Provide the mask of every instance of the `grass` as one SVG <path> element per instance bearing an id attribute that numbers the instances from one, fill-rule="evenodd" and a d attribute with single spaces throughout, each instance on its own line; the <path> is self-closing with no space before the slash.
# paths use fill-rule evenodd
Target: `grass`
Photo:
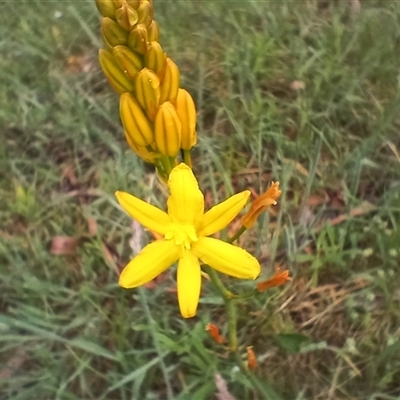
<path id="1" fill-rule="evenodd" d="M 400 5 L 396 2 L 362 1 L 360 13 L 351 13 L 347 2 L 286 1 L 282 2 L 189 2 L 155 1 L 156 17 L 162 29 L 162 44 L 181 69 L 183 86 L 194 95 L 199 113 L 199 143 L 194 152 L 195 168 L 202 190 L 216 202 L 245 187 L 261 193 L 271 180 L 280 180 L 284 192 L 278 207 L 262 218 L 254 230 L 246 233 L 243 244 L 261 260 L 264 277 L 270 276 L 277 264 L 289 269 L 293 279 L 288 285 L 241 304 L 239 326 L 242 347 L 253 345 L 259 360 L 258 376 L 270 391 L 269 399 L 347 399 L 392 400 L 400 398 L 400 269 L 400 158 L 399 154 L 400 104 Z M 100 45 L 99 18 L 94 2 L 34 1 L 0 3 L 0 119 L 1 123 L 0 170 L 0 293 L 0 399 L 24 400 L 39 399 L 161 399 L 196 400 L 216 398 L 215 373 L 220 373 L 236 399 L 261 399 L 232 365 L 225 348 L 214 346 L 204 328 L 209 321 L 223 326 L 225 318 L 221 301 L 206 283 L 197 318 L 183 321 L 177 310 L 173 271 L 152 287 L 126 291 L 117 287 L 117 274 L 130 257 L 131 220 L 119 209 L 113 194 L 116 189 L 129 191 L 162 206 L 165 193 L 149 169 L 125 145 L 119 121 L 116 96 L 107 85 L 95 58 Z M 56 236 L 73 237 L 72 248 L 63 255 L 52 254 L 51 243 Z M 238 291 L 253 284 L 231 280 L 229 284 Z"/>

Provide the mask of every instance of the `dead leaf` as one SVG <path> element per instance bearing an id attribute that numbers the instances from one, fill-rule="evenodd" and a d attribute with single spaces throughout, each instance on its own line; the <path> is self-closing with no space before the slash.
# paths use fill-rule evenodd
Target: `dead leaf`
<path id="1" fill-rule="evenodd" d="M 359 0 L 350 0 L 350 9 L 352 14 L 359 14 L 361 9 L 361 5 Z"/>
<path id="2" fill-rule="evenodd" d="M 334 226 L 350 218 L 366 214 L 376 209 L 376 207 L 372 204 L 366 201 L 360 205 L 360 206 L 353 209 L 348 213 L 339 215 L 339 216 L 328 221 L 330 225 Z M 323 225 L 325 222 L 324 220 Z"/>
<path id="3" fill-rule="evenodd" d="M 78 240 L 76 237 L 66 236 L 54 236 L 52 239 L 50 253 L 54 255 L 71 255 L 76 254 L 78 244 Z"/>
<path id="4" fill-rule="evenodd" d="M 4 367 L 0 370 L 0 381 L 3 380 L 7 380 L 12 378 L 18 370 L 28 358 L 25 350 L 23 349 L 17 349 L 15 354 L 6 362 Z"/>
<path id="5" fill-rule="evenodd" d="M 289 86 L 291 90 L 295 91 L 304 90 L 306 86 L 305 82 L 296 80 L 292 82 L 291 82 Z"/>
<path id="6" fill-rule="evenodd" d="M 63 179 L 67 179 L 71 185 L 75 186 L 78 184 L 78 180 L 74 171 L 74 169 L 72 165 L 68 164 L 63 167 L 61 176 Z"/>
<path id="7" fill-rule="evenodd" d="M 308 177 L 309 173 L 307 169 L 301 164 L 300 163 L 290 159 L 286 158 L 284 158 L 284 161 L 287 163 L 291 164 L 302 174 Z"/>
<path id="8" fill-rule="evenodd" d="M 91 217 L 87 217 L 86 220 L 87 220 L 89 236 L 93 237 L 98 235 L 98 228 L 97 221 L 95 218 Z"/>
<path id="9" fill-rule="evenodd" d="M 216 385 L 218 392 L 217 390 L 216 396 L 218 400 L 235 400 L 235 398 L 229 393 L 226 382 L 218 372 L 214 375 L 215 386 Z"/>

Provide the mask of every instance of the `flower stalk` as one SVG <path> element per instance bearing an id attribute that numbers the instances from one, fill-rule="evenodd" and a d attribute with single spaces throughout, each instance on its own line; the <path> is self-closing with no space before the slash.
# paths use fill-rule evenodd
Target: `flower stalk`
<path id="1" fill-rule="evenodd" d="M 99 51 L 99 62 L 107 80 L 120 97 L 120 116 L 126 140 L 132 150 L 145 162 L 153 164 L 162 182 L 166 184 L 170 193 L 165 211 L 149 204 L 126 192 L 116 191 L 116 196 L 121 206 L 133 219 L 156 234 L 158 239 L 144 247 L 124 268 L 119 278 L 120 286 L 129 289 L 146 284 L 172 265 L 177 263 L 177 294 L 180 313 L 185 319 L 196 316 L 201 290 L 203 269 L 223 301 L 226 312 L 228 347 L 240 370 L 249 380 L 259 393 L 265 395 L 265 388 L 250 370 L 256 368 L 257 361 L 251 345 L 247 347 L 248 364 L 243 360 L 237 332 L 237 312 L 238 302 L 251 298 L 268 289 L 283 285 L 289 278 L 289 273 L 278 269 L 274 276 L 259 283 L 247 293 L 233 294 L 220 279 L 219 272 L 240 279 L 256 279 L 262 271 L 258 260 L 242 248 L 233 244 L 248 229 L 252 228 L 261 213 L 276 202 L 281 193 L 278 182 L 273 182 L 266 192 L 255 199 L 241 219 L 242 226 L 227 240 L 214 239 L 213 235 L 230 224 L 247 204 L 251 194 L 249 190 L 243 190 L 205 212 L 204 197 L 193 172 L 191 151 L 197 142 L 196 124 L 197 120 L 195 103 L 189 92 L 180 87 L 180 69 L 164 51 L 159 41 L 160 29 L 153 17 L 153 0 L 96 0 L 97 8 L 102 15 L 101 32 L 105 48 Z M 225 340 L 215 325 L 208 324 L 207 329 L 217 344 L 224 345 Z M 172 389 L 168 387 L 168 396 L 172 397 Z"/>

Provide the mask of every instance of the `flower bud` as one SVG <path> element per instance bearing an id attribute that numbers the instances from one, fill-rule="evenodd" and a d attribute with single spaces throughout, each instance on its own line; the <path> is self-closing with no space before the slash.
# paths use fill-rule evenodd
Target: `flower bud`
<path id="1" fill-rule="evenodd" d="M 191 96 L 187 91 L 183 89 L 179 89 L 175 103 L 176 110 L 180 121 L 182 125 L 182 139 L 181 148 L 185 150 L 189 150 L 195 145 L 197 141 L 196 124 L 196 111 L 194 102 Z"/>
<path id="2" fill-rule="evenodd" d="M 104 17 L 115 18 L 115 15 L 116 7 L 113 1 L 111 0 L 96 0 L 96 4 L 97 8 L 99 11 Z"/>
<path id="3" fill-rule="evenodd" d="M 165 72 L 160 88 L 161 93 L 160 98 L 160 104 L 166 101 L 176 102 L 175 101 L 178 94 L 180 79 L 180 73 L 179 69 L 175 63 L 168 57 L 166 60 L 166 65 Z"/>
<path id="4" fill-rule="evenodd" d="M 147 114 L 150 120 L 154 120 L 157 110 L 159 104 L 160 96 L 160 82 L 158 77 L 150 69 L 144 68 L 136 75 L 135 82 L 135 96 L 138 102 L 142 108 Z"/>
<path id="5" fill-rule="evenodd" d="M 140 147 L 135 145 L 131 138 L 126 131 L 124 131 L 125 137 L 129 145 L 136 154 L 146 162 L 148 163 L 155 164 L 156 160 L 160 155 L 160 154 L 155 152 L 151 152 L 145 147 Z"/>
<path id="6" fill-rule="evenodd" d="M 127 43 L 128 36 L 128 32 L 122 28 L 119 24 L 110 18 L 106 17 L 102 19 L 101 30 L 108 44 L 113 47 L 119 45 L 123 45 Z"/>
<path id="7" fill-rule="evenodd" d="M 132 95 L 128 93 L 123 93 L 120 98 L 120 117 L 127 136 L 129 136 L 131 142 L 140 147 L 144 147 L 154 142 L 154 137 L 152 127 L 150 122 L 135 99 L 134 99 Z"/>
<path id="8" fill-rule="evenodd" d="M 137 52 L 141 54 L 145 54 L 147 52 L 148 40 L 147 30 L 144 24 L 139 24 L 134 28 L 132 29 L 129 35 L 128 40 L 128 47 Z"/>
<path id="9" fill-rule="evenodd" d="M 158 23 L 154 20 L 153 20 L 150 25 L 147 29 L 148 35 L 148 41 L 154 41 L 159 42 L 159 38 L 160 34 L 159 31 L 159 27 Z"/>
<path id="10" fill-rule="evenodd" d="M 139 23 L 143 23 L 147 27 L 149 27 L 153 18 L 153 7 L 152 3 L 147 0 L 141 0 L 140 4 L 137 10 L 139 18 Z"/>
<path id="11" fill-rule="evenodd" d="M 129 92 L 133 92 L 134 88 L 134 84 L 127 76 L 118 64 L 116 60 L 111 53 L 103 49 L 99 50 L 99 61 L 102 69 L 111 86 L 113 87 L 116 92 L 120 93 Z"/>
<path id="12" fill-rule="evenodd" d="M 140 4 L 140 0 L 126 0 L 127 3 L 136 10 L 137 10 Z"/>
<path id="13" fill-rule="evenodd" d="M 163 78 L 165 71 L 165 66 L 166 56 L 161 46 L 158 42 L 153 41 L 148 44 L 147 52 L 145 55 L 144 62 L 146 67 L 153 71 L 158 75 L 160 79 L 164 79 Z"/>
<path id="14" fill-rule="evenodd" d="M 129 31 L 137 24 L 138 20 L 138 14 L 136 10 L 125 2 L 124 2 L 120 8 L 115 11 L 115 17 L 118 24 L 126 30 Z"/>
<path id="15" fill-rule="evenodd" d="M 155 143 L 159 152 L 163 155 L 171 157 L 175 157 L 178 153 L 180 149 L 181 135 L 181 124 L 175 109 L 173 105 L 169 102 L 164 102 L 158 109 L 155 119 L 154 129 Z"/>
<path id="16" fill-rule="evenodd" d="M 125 73 L 129 78 L 133 80 L 138 72 L 143 68 L 143 64 L 142 59 L 139 55 L 128 48 L 128 47 L 119 45 L 113 48 L 113 54 L 115 58 Z"/>

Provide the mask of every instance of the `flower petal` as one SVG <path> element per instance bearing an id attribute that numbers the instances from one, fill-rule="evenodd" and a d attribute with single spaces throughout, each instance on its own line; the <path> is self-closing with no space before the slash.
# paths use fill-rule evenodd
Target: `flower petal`
<path id="1" fill-rule="evenodd" d="M 168 199 L 168 213 L 175 222 L 198 226 L 203 218 L 204 212 L 204 198 L 202 193 L 199 188 L 198 183 L 191 169 L 186 164 L 181 163 L 172 170 L 169 177 L 168 184 L 171 195 Z"/>
<path id="2" fill-rule="evenodd" d="M 117 191 L 115 194 L 119 203 L 128 214 L 142 225 L 152 231 L 154 231 L 163 235 L 167 232 L 168 228 L 172 221 L 168 214 L 156 207 L 125 192 Z"/>
<path id="3" fill-rule="evenodd" d="M 172 241 L 158 240 L 146 246 L 137 256 L 133 258 L 123 270 L 119 279 L 119 285 L 125 288 L 133 288 L 144 284 L 150 281 L 163 272 L 171 265 L 179 259 L 179 251 Z"/>
<path id="4" fill-rule="evenodd" d="M 195 316 L 200 295 L 201 285 L 201 271 L 199 261 L 197 257 L 193 253 L 188 251 L 184 255 L 179 261 L 177 272 L 177 284 L 179 308 L 181 313 L 184 318 L 189 318 Z"/>
<path id="5" fill-rule="evenodd" d="M 251 193 L 248 189 L 242 192 L 232 196 L 226 200 L 213 207 L 208 211 L 204 215 L 202 223 L 198 231 L 198 236 L 209 236 L 219 231 L 227 226 L 233 220 L 246 204 Z"/>
<path id="6" fill-rule="evenodd" d="M 260 265 L 257 259 L 240 247 L 229 244 L 217 239 L 206 237 L 200 237 L 198 241 L 192 244 L 192 252 L 202 261 L 218 271 L 231 276 L 242 279 L 255 279 L 260 273 Z"/>

